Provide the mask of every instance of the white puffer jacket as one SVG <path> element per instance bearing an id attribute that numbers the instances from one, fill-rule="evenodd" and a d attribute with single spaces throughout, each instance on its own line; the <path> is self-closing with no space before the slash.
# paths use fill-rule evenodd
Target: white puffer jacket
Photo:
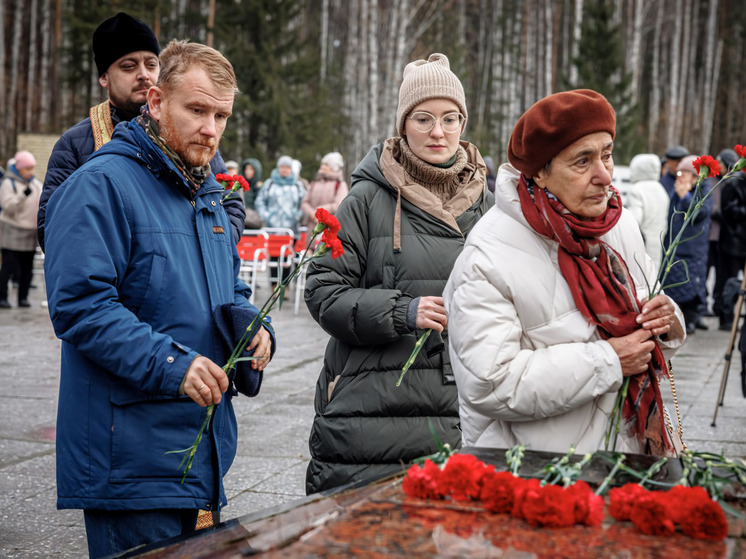
<path id="1" fill-rule="evenodd" d="M 522 215 L 517 189 L 519 172 L 505 163 L 499 169 L 496 182 L 496 205 L 475 225 L 455 265 L 444 293 L 447 312 L 451 359 L 459 394 L 460 415 L 464 446 L 506 448 L 521 443 L 534 450 L 567 452 L 572 444 L 578 453 L 591 452 L 603 447 L 609 417 L 623 379 L 619 359 L 609 343 L 601 339 L 597 331 L 578 310 L 558 264 L 558 243 L 536 233 Z M 602 239 L 618 251 L 629 266 L 640 300 L 647 295 L 647 286 L 640 267 L 644 268 L 651 285 L 657 271 L 647 254 L 634 217 L 624 210 L 618 224 Z M 628 452 L 642 452 L 637 441 L 620 435 L 616 450 Z M 667 360 L 684 339 L 661 344 Z M 683 324 L 683 318 L 677 308 L 677 316 Z"/>
<path id="2" fill-rule="evenodd" d="M 630 185 L 627 192 L 627 207 L 636 219 L 643 237 L 647 253 L 651 256 L 657 268 L 662 259 L 662 237 L 668 226 L 668 212 L 670 199 L 663 185 L 659 182 L 661 165 L 659 157 L 654 154 L 638 154 L 630 161 Z"/>

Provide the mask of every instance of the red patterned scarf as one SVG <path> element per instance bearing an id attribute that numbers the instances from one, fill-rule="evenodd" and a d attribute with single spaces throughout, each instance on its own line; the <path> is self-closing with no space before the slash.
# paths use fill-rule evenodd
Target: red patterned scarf
<path id="1" fill-rule="evenodd" d="M 634 282 L 622 257 L 599 237 L 610 231 L 620 218 L 623 209 L 618 193 L 612 188 L 613 194 L 603 215 L 592 219 L 581 219 L 572 213 L 557 199 L 548 197 L 544 189 L 529 184 L 521 174 L 518 190 L 522 211 L 528 222 L 536 232 L 559 243 L 558 258 L 561 273 L 568 283 L 577 307 L 589 321 L 597 326 L 604 339 L 627 335 L 639 328 L 636 319 L 641 307 L 636 295 Z M 672 455 L 673 447 L 666 429 L 659 380 L 668 374 L 665 360 L 657 342 L 647 372 L 630 377 L 629 389 L 623 409 L 623 416 L 632 435 L 641 442 L 646 453 L 656 455 Z"/>

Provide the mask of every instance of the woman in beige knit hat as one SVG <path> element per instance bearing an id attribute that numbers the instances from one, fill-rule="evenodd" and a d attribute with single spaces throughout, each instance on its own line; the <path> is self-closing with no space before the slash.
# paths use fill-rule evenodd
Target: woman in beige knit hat
<path id="1" fill-rule="evenodd" d="M 486 186 L 486 167 L 477 147 L 461 139 L 468 117 L 463 87 L 444 54 L 432 54 L 427 60 L 414 61 L 405 67 L 395 120 L 397 135 L 373 147 L 352 174 L 351 191 L 337 209 L 345 255 L 334 260 L 326 255 L 310 265 L 305 293 L 307 305 L 315 319 L 331 336 L 317 387 L 315 406 L 316 415 L 310 438 L 311 461 L 307 473 L 307 489 L 310 493 L 395 472 L 411 460 L 438 451 L 431 427 L 442 443 L 457 447 L 460 441 L 457 392 L 451 371 L 447 339 L 448 319 L 441 296 L 453 264 L 474 224 L 494 201 Z M 399 387 L 395 384 L 418 339 L 426 329 L 433 329 L 426 347 L 420 352 Z"/>

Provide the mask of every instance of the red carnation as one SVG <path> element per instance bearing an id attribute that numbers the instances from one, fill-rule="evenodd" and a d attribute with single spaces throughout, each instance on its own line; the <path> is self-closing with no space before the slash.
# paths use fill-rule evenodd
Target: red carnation
<path id="1" fill-rule="evenodd" d="M 223 185 L 226 190 L 229 190 L 233 188 L 234 180 L 235 182 L 235 177 L 222 173 L 218 173 L 215 177 L 217 181 L 218 181 Z"/>
<path id="2" fill-rule="evenodd" d="M 693 161 L 693 165 L 695 168 L 698 174 L 700 174 L 700 170 L 703 166 L 707 168 L 710 173 L 705 176 L 712 177 L 716 177 L 720 171 L 720 165 L 712 156 L 704 155 L 697 158 Z"/>
<path id="3" fill-rule="evenodd" d="M 244 191 L 248 191 L 250 188 L 250 186 L 248 182 L 243 176 L 240 175 L 236 176 L 236 177 L 241 187 Z"/>
<path id="4" fill-rule="evenodd" d="M 604 503 L 603 498 L 593 492 L 586 482 L 580 480 L 565 490 L 573 497 L 574 503 L 574 509 L 575 523 L 590 526 L 599 526 L 603 521 L 604 516 L 603 511 Z"/>
<path id="5" fill-rule="evenodd" d="M 510 513 L 513 507 L 515 490 L 520 480 L 509 472 L 496 472 L 494 470 L 486 472 L 482 478 L 479 498 L 483 503 L 486 510 L 495 513 Z"/>
<path id="6" fill-rule="evenodd" d="M 342 244 L 340 240 L 336 237 L 334 237 L 333 241 L 330 245 L 331 252 L 332 256 L 332 259 L 336 259 L 344 254 L 344 249 Z"/>
<path id="7" fill-rule="evenodd" d="M 333 233 L 331 229 L 325 229 L 322 234 L 321 242 L 328 247 L 332 254 L 332 258 L 335 259 L 342 255 L 344 253 L 344 249 L 342 244 L 338 237 Z"/>
<path id="8" fill-rule="evenodd" d="M 687 514 L 681 516 L 680 523 L 683 532 L 687 535 L 694 538 L 714 540 L 721 540 L 727 537 L 728 533 L 728 524 L 724 513 L 720 505 L 708 496 L 697 495 L 690 500 Z"/>
<path id="9" fill-rule="evenodd" d="M 672 519 L 676 523 L 681 523 L 682 519 L 689 515 L 693 503 L 698 503 L 704 500 L 711 500 L 709 495 L 703 487 L 697 486 L 690 487 L 679 485 L 672 488 L 666 492 L 666 496 Z"/>
<path id="10" fill-rule="evenodd" d="M 416 464 L 410 467 L 402 483 L 402 487 L 406 495 L 413 497 L 424 499 L 439 499 L 441 496 L 437 489 L 438 485 L 437 481 L 441 471 L 430 459 L 427 459 L 423 468 Z"/>
<path id="11" fill-rule="evenodd" d="M 547 485 L 542 487 L 528 489 L 524 496 L 522 511 L 525 520 L 535 526 L 561 527 L 572 526 L 575 522 L 574 503 L 571 494 L 561 487 L 556 485 Z"/>
<path id="12" fill-rule="evenodd" d="M 517 478 L 514 487 L 514 497 L 513 508 L 511 512 L 512 516 L 522 519 L 526 519 L 523 512 L 523 506 L 527 492 L 531 490 L 537 489 L 541 486 L 539 480 L 534 478 L 527 480 L 521 478 Z"/>
<path id="13" fill-rule="evenodd" d="M 671 535 L 676 531 L 666 499 L 666 493 L 660 492 L 647 492 L 647 494 L 639 496 L 635 501 L 631 509 L 630 519 L 637 529 L 643 533 L 649 535 Z"/>
<path id="14" fill-rule="evenodd" d="M 479 498 L 482 478 L 488 470 L 485 464 L 472 455 L 466 454 L 454 454 L 448 460 L 439 479 L 439 489 L 442 494 L 451 496 L 455 501 L 466 501 Z"/>
<path id="15" fill-rule="evenodd" d="M 617 520 L 622 521 L 630 520 L 630 516 L 635 500 L 648 493 L 648 491 L 639 485 L 634 483 L 628 483 L 620 488 L 614 488 L 609 491 L 609 514 Z"/>
<path id="16" fill-rule="evenodd" d="M 339 222 L 336 217 L 335 217 L 324 208 L 318 208 L 315 213 L 315 217 L 318 222 L 319 223 L 324 225 L 335 235 L 340 231 L 341 227 Z"/>
<path id="17" fill-rule="evenodd" d="M 734 146 L 734 150 L 740 158 L 746 158 L 746 146 L 740 145 L 741 144 Z"/>

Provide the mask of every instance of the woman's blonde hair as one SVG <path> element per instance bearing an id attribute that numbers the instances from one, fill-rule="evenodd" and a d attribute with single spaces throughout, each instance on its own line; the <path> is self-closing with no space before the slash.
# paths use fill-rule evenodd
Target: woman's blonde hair
<path id="1" fill-rule="evenodd" d="M 238 93 L 236 77 L 231 63 L 218 51 L 211 47 L 197 43 L 191 43 L 186 40 L 178 40 L 174 39 L 160 52 L 160 71 L 157 85 L 163 89 L 171 90 L 179 84 L 180 77 L 195 66 L 202 68 L 217 88 L 222 89 L 230 89 L 234 94 Z"/>

